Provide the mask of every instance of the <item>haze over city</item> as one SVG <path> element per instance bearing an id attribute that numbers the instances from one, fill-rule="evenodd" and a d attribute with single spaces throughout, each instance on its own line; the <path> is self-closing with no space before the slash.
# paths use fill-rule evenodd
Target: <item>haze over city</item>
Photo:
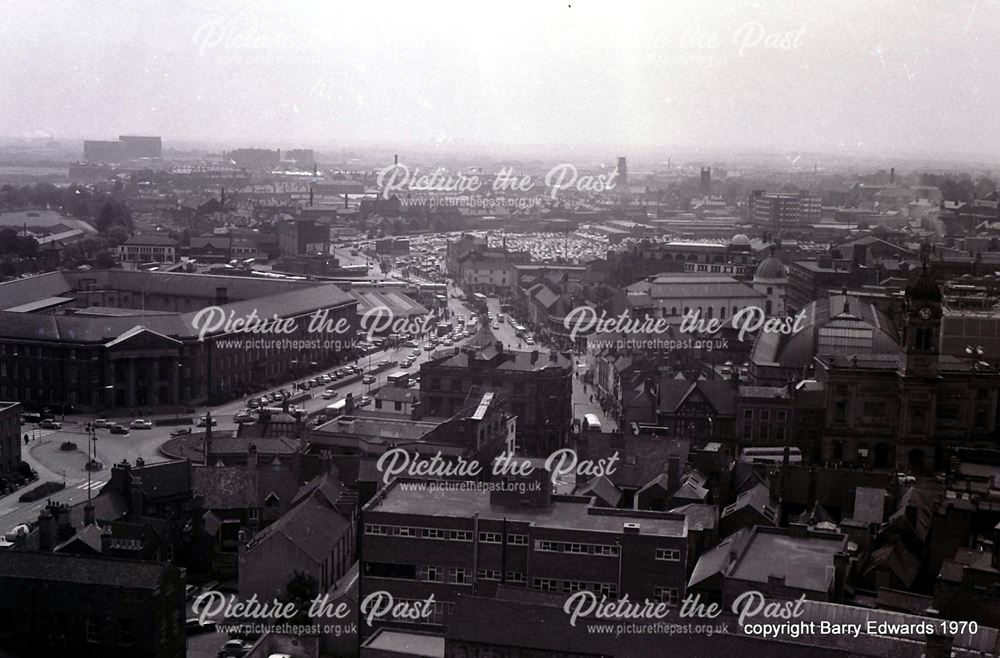
<path id="1" fill-rule="evenodd" d="M 975 156 L 991 162 L 1000 149 L 1000 130 L 987 118 L 1000 101 L 1000 88 L 991 65 L 999 59 L 1000 2 L 812 2 L 769 4 L 754 2 L 684 2 L 617 5 L 584 0 L 561 3 L 453 3 L 434 7 L 410 3 L 366 4 L 202 2 L 0 3 L 0 54 L 7 64 L 0 73 L 0 137 L 9 138 L 102 139 L 122 133 L 163 135 L 168 147 L 185 144 L 338 147 L 421 145 L 442 150 L 545 153 L 553 157 L 584 153 L 664 156 L 664 149 L 822 152 L 844 156 Z"/>

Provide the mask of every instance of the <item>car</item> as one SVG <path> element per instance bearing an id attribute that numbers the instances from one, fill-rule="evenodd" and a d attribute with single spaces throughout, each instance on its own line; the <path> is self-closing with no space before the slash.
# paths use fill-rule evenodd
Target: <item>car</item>
<path id="1" fill-rule="evenodd" d="M 373 401 L 373 397 L 369 395 L 362 395 L 358 402 L 358 407 L 364 407 L 370 405 Z"/>
<path id="2" fill-rule="evenodd" d="M 535 344 L 535 339 L 531 336 L 529 336 L 525 338 L 525 340 L 526 344 L 531 345 Z"/>
<path id="3" fill-rule="evenodd" d="M 186 435 L 190 435 L 192 432 L 191 428 L 185 427 L 177 428 L 171 431 L 170 436 L 175 437 Z"/>
<path id="4" fill-rule="evenodd" d="M 332 383 L 333 379 L 333 378 L 328 375 L 324 375 L 318 378 L 318 380 L 323 384 L 328 384 Z"/>
<path id="5" fill-rule="evenodd" d="M 363 377 L 362 382 L 367 385 L 368 385 L 372 384 L 376 382 L 376 377 L 372 375 L 367 375 Z"/>
<path id="6" fill-rule="evenodd" d="M 243 410 L 236 413 L 233 418 L 234 422 L 238 424 L 249 422 L 252 422 L 254 419 L 252 414 L 247 410 Z"/>
<path id="7" fill-rule="evenodd" d="M 434 347 L 435 346 L 431 343 L 426 343 L 423 347 L 424 351 L 428 352 L 433 351 Z"/>
<path id="8" fill-rule="evenodd" d="M 337 380 L 338 379 L 342 378 L 347 374 L 344 369 L 338 369 L 334 372 L 334 376 Z"/>
<path id="9" fill-rule="evenodd" d="M 497 322 L 493 322 L 492 327 L 494 329 L 499 329 L 499 325 Z"/>
<path id="10" fill-rule="evenodd" d="M 123 425 L 116 423 L 109 428 L 109 432 L 112 434 L 123 435 L 129 435 L 129 429 Z"/>
<path id="11" fill-rule="evenodd" d="M 322 399 L 327 400 L 333 399 L 338 396 L 338 392 L 332 389 L 328 389 L 321 395 Z"/>
<path id="12" fill-rule="evenodd" d="M 259 398 L 252 398 L 247 401 L 247 407 L 251 409 L 255 409 L 260 407 L 261 403 Z"/>
<path id="13" fill-rule="evenodd" d="M 419 347 L 417 342 L 413 341 L 414 340 L 409 340 L 404 343 L 404 347 L 411 348 L 415 348 Z"/>
<path id="14" fill-rule="evenodd" d="M 153 425 L 151 421 L 143 419 L 135 419 L 129 424 L 130 429 L 137 429 L 148 430 L 152 429 Z"/>
<path id="15" fill-rule="evenodd" d="M 191 635 L 203 633 L 213 633 L 216 631 L 217 625 L 215 621 L 207 620 L 203 623 L 196 617 L 186 619 L 185 624 L 185 631 L 187 635 Z"/>
<path id="16" fill-rule="evenodd" d="M 245 655 L 249 651 L 250 647 L 240 639 L 231 639 L 226 642 L 217 654 L 219 658 L 239 658 Z"/>
<path id="17" fill-rule="evenodd" d="M 200 427 L 206 427 L 208 418 L 204 416 L 199 419 L 197 426 Z M 217 425 L 217 419 L 211 419 L 211 424 L 213 427 Z"/>
<path id="18" fill-rule="evenodd" d="M 410 356 L 415 358 L 420 356 L 421 355 L 421 351 L 418 347 L 418 349 L 414 349 L 410 351 Z"/>
<path id="19" fill-rule="evenodd" d="M 37 423 L 37 427 L 41 429 L 45 429 L 58 430 L 62 428 L 61 424 L 57 422 L 52 420 L 47 419 L 41 421 Z"/>
<path id="20" fill-rule="evenodd" d="M 447 338 L 443 341 L 443 345 L 446 346 L 452 346 L 453 342 L 451 339 L 452 338 Z"/>
<path id="21" fill-rule="evenodd" d="M 103 418 L 93 420 L 93 427 L 99 429 L 107 429 L 111 427 L 113 423 L 107 419 Z"/>

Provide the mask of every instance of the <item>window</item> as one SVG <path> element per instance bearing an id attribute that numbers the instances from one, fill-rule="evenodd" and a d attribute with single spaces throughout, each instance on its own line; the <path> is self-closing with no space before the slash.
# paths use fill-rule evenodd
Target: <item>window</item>
<path id="1" fill-rule="evenodd" d="M 506 577 L 507 581 L 514 584 L 527 584 L 526 574 L 522 572 L 508 571 Z"/>
<path id="2" fill-rule="evenodd" d="M 471 584 L 471 575 L 470 571 L 464 568 L 449 568 L 448 573 L 449 578 L 448 582 L 452 584 L 457 584 L 466 585 Z"/>
<path id="3" fill-rule="evenodd" d="M 382 525 L 366 524 L 365 529 L 365 534 L 372 535 L 388 535 L 387 527 Z"/>
<path id="4" fill-rule="evenodd" d="M 449 539 L 453 541 L 472 541 L 472 531 L 454 530 L 449 530 Z"/>
<path id="5" fill-rule="evenodd" d="M 655 555 L 655 560 L 666 561 L 680 561 L 680 551 L 676 549 L 658 548 L 657 547 Z"/>
<path id="6" fill-rule="evenodd" d="M 442 568 L 435 565 L 420 565 L 419 580 L 427 582 L 435 582 L 440 583 L 443 579 Z"/>
<path id="7" fill-rule="evenodd" d="M 93 615 L 88 615 L 85 624 L 85 629 L 86 641 L 89 643 L 96 643 L 100 642 L 99 626 L 97 617 Z"/>
<path id="8" fill-rule="evenodd" d="M 480 569 L 478 572 L 478 579 L 483 580 L 499 581 L 501 578 L 501 572 L 497 570 Z"/>
<path id="9" fill-rule="evenodd" d="M 761 410 L 760 415 L 760 423 L 770 423 L 770 410 Z"/>
<path id="10" fill-rule="evenodd" d="M 502 534 L 495 532 L 479 532 L 479 541 L 483 543 L 501 543 Z"/>
<path id="11" fill-rule="evenodd" d="M 654 587 L 654 598 L 659 601 L 671 605 L 677 605 L 679 602 L 679 591 L 675 588 Z"/>
<path id="12" fill-rule="evenodd" d="M 528 536 L 520 534 L 508 534 L 507 538 L 508 544 L 513 545 L 527 546 L 528 542 Z"/>
<path id="13" fill-rule="evenodd" d="M 421 528 L 421 538 L 441 540 L 445 539 L 445 532 L 443 529 L 431 528 Z"/>
<path id="14" fill-rule="evenodd" d="M 539 551 L 558 552 L 560 549 L 559 542 L 536 540 L 535 545 L 535 550 Z"/>
<path id="15" fill-rule="evenodd" d="M 834 422 L 839 423 L 846 423 L 846 401 L 837 401 L 835 407 Z"/>

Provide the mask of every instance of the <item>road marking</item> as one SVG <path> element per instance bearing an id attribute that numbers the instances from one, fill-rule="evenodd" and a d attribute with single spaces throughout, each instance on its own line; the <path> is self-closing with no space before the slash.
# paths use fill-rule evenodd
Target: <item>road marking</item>
<path id="1" fill-rule="evenodd" d="M 78 489 L 93 489 L 102 486 L 108 482 L 108 480 L 95 480 L 90 483 L 84 482 L 75 486 Z"/>

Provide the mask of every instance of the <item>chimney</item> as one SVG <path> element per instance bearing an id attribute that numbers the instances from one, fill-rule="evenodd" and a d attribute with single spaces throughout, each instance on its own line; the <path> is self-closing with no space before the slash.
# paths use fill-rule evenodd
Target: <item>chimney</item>
<path id="1" fill-rule="evenodd" d="M 679 489 L 680 483 L 680 460 L 678 455 L 669 455 L 667 462 L 667 471 L 666 471 L 668 482 L 668 495 L 672 495 Z"/>
<path id="2" fill-rule="evenodd" d="M 57 540 L 60 542 L 70 538 L 73 533 L 68 505 L 57 504 L 54 513 L 56 521 L 57 531 Z"/>
<path id="3" fill-rule="evenodd" d="M 498 340 L 495 344 L 495 348 L 498 353 L 502 354 L 503 352 L 504 347 L 502 342 Z"/>
<path id="4" fill-rule="evenodd" d="M 399 162 L 398 158 L 398 154 L 397 154 L 395 155 L 394 156 L 394 166 L 398 166 Z"/>
<path id="5" fill-rule="evenodd" d="M 144 515 L 144 498 L 143 485 L 141 476 L 133 475 L 131 479 L 130 496 L 129 500 L 130 504 L 130 510 L 133 514 L 140 515 Z"/>
<path id="6" fill-rule="evenodd" d="M 50 552 L 55 545 L 56 527 L 56 521 L 50 509 L 47 507 L 41 511 L 38 518 L 39 540 L 39 552 Z"/>
<path id="7" fill-rule="evenodd" d="M 248 452 L 247 459 L 248 469 L 252 471 L 256 469 L 258 465 L 258 449 L 256 444 L 252 443 L 248 447 Z"/>
<path id="8" fill-rule="evenodd" d="M 95 524 L 95 512 L 93 504 L 89 501 L 85 503 L 84 510 L 84 527 L 89 526 Z"/>
<path id="9" fill-rule="evenodd" d="M 345 398 L 345 402 L 344 413 L 349 414 L 354 410 L 354 404 L 353 393 L 348 393 Z"/>
<path id="10" fill-rule="evenodd" d="M 536 363 L 539 357 L 539 351 L 534 349 L 531 353 L 530 363 L 533 365 Z"/>
<path id="11" fill-rule="evenodd" d="M 833 601 L 839 604 L 843 602 L 845 584 L 849 562 L 848 554 L 844 552 L 839 552 L 834 555 L 834 584 Z"/>
<path id="12" fill-rule="evenodd" d="M 640 523 L 636 522 L 624 522 L 623 525 L 623 534 L 640 534 L 641 527 Z"/>
<path id="13" fill-rule="evenodd" d="M 893 185 L 895 181 L 895 169 L 891 167 L 890 172 L 890 185 Z"/>
<path id="14" fill-rule="evenodd" d="M 905 510 L 905 517 L 907 522 L 910 526 L 915 528 L 917 525 L 917 509 L 916 505 L 912 504 L 908 504 Z"/>
<path id="15" fill-rule="evenodd" d="M 135 467 L 139 468 L 144 467 L 145 465 L 144 459 L 141 456 L 136 459 Z"/>
<path id="16" fill-rule="evenodd" d="M 557 363 L 558 359 L 558 354 L 554 351 L 550 351 L 549 356 L 549 361 L 552 363 Z"/>

